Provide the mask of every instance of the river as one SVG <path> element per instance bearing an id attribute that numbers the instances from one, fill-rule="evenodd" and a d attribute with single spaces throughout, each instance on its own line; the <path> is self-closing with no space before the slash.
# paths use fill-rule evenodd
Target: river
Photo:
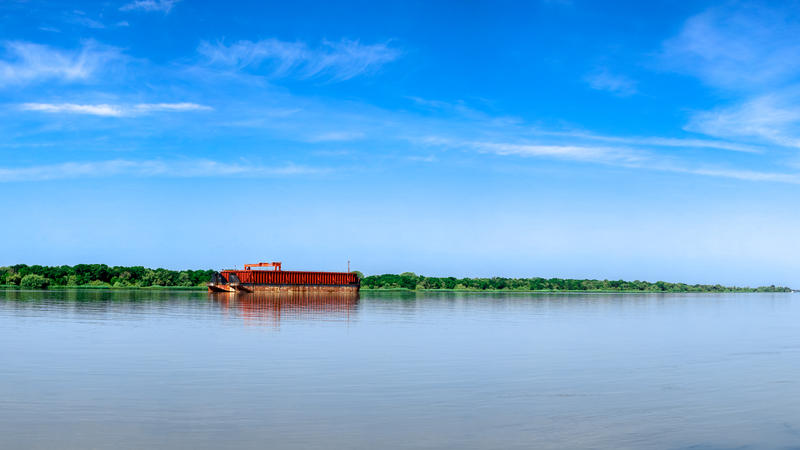
<path id="1" fill-rule="evenodd" d="M 674 449 L 783 448 L 800 446 L 800 296 L 793 294 L 688 294 L 362 293 L 359 299 L 290 297 L 282 298 L 208 296 L 205 292 L 88 290 L 16 291 L 0 291 L 0 448 L 84 449 L 89 448 L 393 449 L 630 448 Z"/>

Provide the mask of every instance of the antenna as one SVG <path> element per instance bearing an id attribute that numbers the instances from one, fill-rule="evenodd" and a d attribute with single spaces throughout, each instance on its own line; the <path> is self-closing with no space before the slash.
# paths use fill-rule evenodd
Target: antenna
<path id="1" fill-rule="evenodd" d="M 347 271 L 349 274 L 350 270 L 350 261 L 348 258 L 347 265 Z"/>

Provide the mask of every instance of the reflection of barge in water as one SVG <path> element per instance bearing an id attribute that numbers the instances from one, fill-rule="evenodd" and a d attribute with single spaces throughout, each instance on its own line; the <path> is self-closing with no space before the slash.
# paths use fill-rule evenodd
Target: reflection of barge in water
<path id="1" fill-rule="evenodd" d="M 232 295 L 224 293 L 215 293 L 209 294 L 209 299 L 230 315 L 240 317 L 248 324 L 269 324 L 278 325 L 284 321 L 312 321 L 335 322 L 348 322 L 357 315 L 359 297 L 357 292 L 347 293 L 299 292 L 257 292 L 240 295 Z"/>
<path id="2" fill-rule="evenodd" d="M 360 281 L 355 273 L 337 272 L 282 271 L 280 262 L 245 264 L 244 270 L 225 270 L 214 273 L 208 287 L 209 292 L 288 292 L 357 293 L 360 287 Z M 272 266 L 273 270 L 254 270 L 254 268 L 267 268 Z"/>

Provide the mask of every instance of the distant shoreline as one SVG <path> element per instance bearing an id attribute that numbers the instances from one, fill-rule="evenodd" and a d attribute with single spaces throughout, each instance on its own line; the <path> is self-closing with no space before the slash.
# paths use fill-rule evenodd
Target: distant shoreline
<path id="1" fill-rule="evenodd" d="M 493 293 L 511 294 L 520 293 L 543 294 L 674 294 L 724 294 L 739 293 L 743 294 L 754 293 L 793 293 L 795 290 L 755 291 L 757 290 L 743 291 L 674 291 L 670 292 L 662 291 L 620 290 L 522 290 L 500 289 L 488 289 L 484 290 L 474 289 L 419 289 L 397 288 L 363 288 L 359 290 L 374 293 L 411 293 L 415 292 L 466 293 L 476 294 L 485 293 Z M 35 290 L 44 291 L 49 290 L 53 291 L 74 290 L 114 291 L 137 290 L 170 291 L 207 291 L 207 286 L 130 286 L 124 287 L 102 286 L 53 286 L 43 289 L 21 287 L 17 285 L 0 285 L 0 290 Z"/>
<path id="2" fill-rule="evenodd" d="M 655 282 L 641 281 L 552 278 L 533 277 L 529 278 L 508 278 L 502 277 L 480 278 L 430 277 L 407 272 L 399 275 L 392 274 L 361 276 L 361 289 L 376 291 L 394 289 L 416 290 L 420 291 L 491 292 L 627 292 L 635 293 L 648 292 L 662 293 L 673 292 L 699 293 L 704 292 L 714 293 L 737 292 L 792 292 L 791 288 L 780 286 L 762 286 L 757 288 L 734 286 L 676 283 L 660 281 Z"/>
<path id="3" fill-rule="evenodd" d="M 761 292 L 793 292 L 789 287 L 769 285 L 755 288 L 714 284 L 693 284 L 666 282 L 555 278 L 532 277 L 528 278 L 486 277 L 477 278 L 431 277 L 405 272 L 400 274 L 364 275 L 358 271 L 352 271 L 359 277 L 362 290 L 374 292 L 398 290 L 405 291 L 458 292 L 488 292 L 577 293 L 594 292 L 603 293 L 698 293 Z M 216 270 L 170 270 L 161 268 L 153 269 L 140 266 L 110 266 L 103 264 L 80 264 L 73 266 L 47 266 L 19 264 L 0 268 L 0 288 L 9 289 L 19 288 L 34 289 L 138 289 L 205 290 Z"/>
<path id="4" fill-rule="evenodd" d="M 26 290 L 30 289 L 37 290 L 67 290 L 71 289 L 88 290 L 162 290 L 179 291 L 183 290 L 198 291 L 203 291 L 207 290 L 207 286 L 127 286 L 123 287 L 105 286 L 78 285 L 74 286 L 49 286 L 46 288 L 32 288 L 16 285 L 9 285 L 0 285 L 0 289 L 15 290 Z"/>
<path id="5" fill-rule="evenodd" d="M 751 293 L 792 293 L 796 291 L 792 290 L 783 290 L 765 291 L 749 290 L 745 291 L 741 290 L 737 291 L 732 290 L 728 291 L 653 291 L 631 290 L 522 290 L 500 289 L 473 290 L 463 289 L 418 289 L 396 288 L 367 288 L 361 287 L 360 290 L 370 292 L 443 292 L 466 293 L 537 293 L 541 294 L 554 293 L 573 293 L 577 294 L 586 293 L 611 293 L 634 294 L 663 294 L 678 293 L 693 294 L 740 293 L 744 294 Z"/>

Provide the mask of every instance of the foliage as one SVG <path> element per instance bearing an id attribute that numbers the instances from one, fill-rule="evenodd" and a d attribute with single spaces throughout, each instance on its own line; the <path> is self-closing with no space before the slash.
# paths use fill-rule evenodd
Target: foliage
<path id="1" fill-rule="evenodd" d="M 19 274 L 15 273 L 10 273 L 6 278 L 5 284 L 14 285 L 19 285 L 21 281 L 22 277 Z"/>
<path id="2" fill-rule="evenodd" d="M 429 277 L 408 273 L 364 276 L 360 271 L 352 271 L 361 279 L 362 287 L 369 289 L 449 290 L 500 291 L 569 291 L 654 292 L 789 292 L 790 288 L 771 286 L 755 288 L 676 283 L 639 281 L 544 278 L 505 278 L 501 277 L 483 278 Z M 121 288 L 130 287 L 180 287 L 205 286 L 214 270 L 192 270 L 174 271 L 161 268 L 153 269 L 137 266 L 128 267 L 99 264 L 81 264 L 73 266 L 47 266 L 18 264 L 10 267 L 0 267 L 0 285 L 20 285 L 31 288 L 40 288 L 64 286 L 109 287 Z"/>
<path id="3" fill-rule="evenodd" d="M 48 280 L 49 286 L 124 287 L 149 287 L 153 286 L 178 287 L 205 286 L 214 270 L 192 270 L 174 271 L 161 268 L 153 269 L 137 266 L 128 267 L 120 266 L 108 266 L 104 264 L 80 264 L 73 266 L 47 266 L 18 264 L 10 267 L 0 267 L 0 284 L 13 284 L 20 285 L 22 281 L 30 275 L 36 275 Z"/>
<path id="4" fill-rule="evenodd" d="M 771 286 L 755 288 L 715 285 L 686 284 L 682 283 L 613 280 L 568 279 L 554 278 L 505 278 L 501 277 L 481 278 L 431 277 L 418 276 L 410 272 L 406 272 L 399 275 L 389 274 L 367 276 L 362 279 L 362 287 L 369 289 L 398 289 L 473 290 L 477 291 L 492 290 L 527 291 L 581 291 L 670 292 L 790 292 L 791 288 Z"/>
<path id="5" fill-rule="evenodd" d="M 20 286 L 25 288 L 36 289 L 46 289 L 49 285 L 51 280 L 40 275 L 36 274 L 28 274 L 21 278 Z"/>

